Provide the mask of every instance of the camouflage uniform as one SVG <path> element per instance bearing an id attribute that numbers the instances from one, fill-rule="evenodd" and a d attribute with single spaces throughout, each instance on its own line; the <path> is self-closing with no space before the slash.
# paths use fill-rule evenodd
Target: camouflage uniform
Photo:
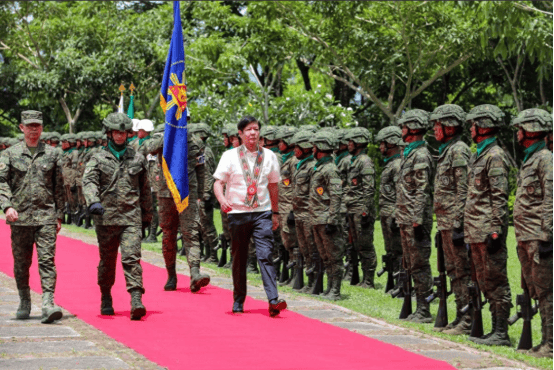
<path id="1" fill-rule="evenodd" d="M 158 205 L 158 195 L 160 180 L 160 176 L 163 176 L 160 169 L 162 165 L 158 165 L 157 156 L 148 153 L 147 146 L 149 141 L 153 137 L 149 135 L 146 138 L 138 140 L 138 152 L 146 157 L 148 169 L 148 177 L 151 188 L 152 200 L 152 207 L 153 215 L 151 224 L 149 228 L 149 233 L 147 238 L 142 242 L 153 243 L 157 242 L 157 237 L 156 235 L 159 224 Z"/>
<path id="2" fill-rule="evenodd" d="M 531 350 L 530 354 L 539 357 L 552 357 L 553 303 L 552 233 L 553 219 L 552 213 L 553 201 L 553 175 L 552 154 L 546 147 L 546 143 L 542 140 L 525 150 L 526 156 L 518 175 L 516 196 L 513 210 L 514 224 L 517 242 L 517 252 L 522 268 L 522 274 L 529 291 L 530 296 L 538 301 L 542 325 L 542 343 Z M 520 113 L 513 124 L 527 132 L 547 132 L 552 129 L 552 118 L 549 112 L 536 109 L 529 109 Z"/>
<path id="3" fill-rule="evenodd" d="M 373 243 L 375 215 L 374 199 L 375 187 L 375 170 L 373 162 L 367 155 L 365 150 L 356 155 L 352 155 L 348 169 L 348 175 L 346 185 L 344 191 L 346 194 L 344 198 L 346 204 L 349 222 L 349 228 L 353 243 L 360 257 L 363 276 L 360 286 L 370 288 L 374 288 L 374 275 L 377 264 L 377 260 Z M 370 140 L 369 132 L 363 128 L 356 128 L 351 130 L 347 137 L 348 141 L 352 141 L 357 145 L 367 145 Z"/>
<path id="4" fill-rule="evenodd" d="M 337 166 L 342 183 L 343 190 L 346 185 L 348 174 L 348 168 L 350 164 L 351 159 L 351 155 L 346 148 L 340 154 L 339 152 L 335 158 L 335 165 Z M 345 203 L 346 192 L 342 192 L 340 211 L 340 231 L 342 235 L 344 241 L 348 241 L 348 235 L 349 225 L 347 213 L 346 202 Z M 348 145 L 348 141 L 344 139 L 348 133 L 348 129 L 341 129 L 337 135 L 338 141 L 339 139 L 339 144 Z M 345 255 L 348 261 L 350 257 L 349 254 L 346 254 Z M 346 253 L 346 248 L 344 248 L 345 252 Z"/>

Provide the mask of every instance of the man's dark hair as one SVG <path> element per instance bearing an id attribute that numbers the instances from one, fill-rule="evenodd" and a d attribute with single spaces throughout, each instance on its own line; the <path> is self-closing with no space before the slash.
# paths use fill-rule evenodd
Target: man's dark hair
<path id="1" fill-rule="evenodd" d="M 260 130 L 261 128 L 261 124 L 255 117 L 251 116 L 244 116 L 239 122 L 237 126 L 237 128 L 239 131 L 243 131 L 245 127 L 249 124 L 253 122 L 257 122 Z"/>

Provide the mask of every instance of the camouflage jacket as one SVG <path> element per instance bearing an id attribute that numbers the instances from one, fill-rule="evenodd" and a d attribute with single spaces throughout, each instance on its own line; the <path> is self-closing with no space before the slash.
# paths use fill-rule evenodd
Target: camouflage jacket
<path id="1" fill-rule="evenodd" d="M 152 201 L 150 188 L 148 180 L 146 158 L 141 154 L 128 147 L 120 161 L 108 149 L 95 151 L 91 159 L 86 165 L 83 181 L 83 191 L 88 208 L 95 203 L 101 203 L 105 211 L 104 216 L 93 215 L 95 225 L 122 226 L 141 225 L 142 222 L 150 222 L 152 218 Z"/>
<path id="2" fill-rule="evenodd" d="M 65 150 L 62 155 L 61 164 L 62 173 L 64 185 L 71 186 L 75 185 L 75 172 L 73 168 L 73 164 L 72 161 L 74 157 L 72 154 L 75 150 L 70 152 Z"/>
<path id="3" fill-rule="evenodd" d="M 385 163 L 381 176 L 380 185 L 379 205 L 380 209 L 380 216 L 391 217 L 395 217 L 396 205 L 396 184 L 398 181 L 400 173 L 400 169 L 402 161 L 400 156 L 391 159 Z"/>
<path id="4" fill-rule="evenodd" d="M 357 156 L 351 156 L 349 165 L 346 185 L 343 190 L 346 194 L 344 197 L 348 213 L 365 214 L 375 219 L 374 195 L 375 193 L 375 170 L 373 162 L 366 153 L 362 153 Z"/>
<path id="5" fill-rule="evenodd" d="M 0 205 L 4 213 L 8 207 L 12 207 L 18 212 L 19 218 L 16 222 L 7 222 L 8 224 L 20 226 L 38 226 L 57 223 L 57 219 L 63 219 L 64 199 L 63 179 L 61 173 L 61 161 L 60 152 L 54 148 L 43 143 L 39 143 L 34 156 L 30 152 L 25 143 L 21 142 L 3 151 L 0 156 Z"/>
<path id="6" fill-rule="evenodd" d="M 88 148 L 81 147 L 79 150 L 77 160 L 77 165 L 75 175 L 75 181 L 77 186 L 82 186 L 82 178 L 84 173 L 85 165 L 85 157 L 88 153 Z"/>
<path id="7" fill-rule="evenodd" d="M 188 134 L 188 169 L 189 191 L 189 196 L 190 202 L 199 198 L 198 189 L 204 189 L 205 171 L 204 142 L 192 134 Z M 163 134 L 156 134 L 148 142 L 146 150 L 152 154 L 156 154 L 158 158 L 158 165 L 160 169 L 160 173 L 158 183 L 158 198 L 172 198 L 172 195 L 168 187 L 162 170 L 164 137 Z"/>
<path id="8" fill-rule="evenodd" d="M 279 184 L 279 210 L 280 214 L 288 215 L 293 209 L 294 186 L 293 179 L 294 174 L 296 170 L 296 166 L 299 161 L 293 154 L 288 160 L 281 165 L 280 170 L 282 180 Z"/>
<path id="9" fill-rule="evenodd" d="M 342 189 L 346 189 L 345 188 L 347 181 L 348 173 L 348 169 L 350 164 L 351 156 L 347 151 L 343 157 L 339 159 L 338 163 L 336 163 L 342 183 Z M 341 200 L 340 213 L 344 214 L 347 213 L 346 203 L 345 199 L 346 193 L 344 190 L 342 193 Z"/>
<path id="10" fill-rule="evenodd" d="M 508 204 L 508 197 L 509 193 L 508 184 L 509 163 L 506 153 L 497 143 L 493 142 L 487 146 L 479 156 L 475 152 L 470 159 L 469 165 L 467 198 L 464 210 L 464 239 L 466 243 L 485 243 L 488 234 L 495 232 L 499 233 L 506 232 L 507 228 Z"/>
<path id="11" fill-rule="evenodd" d="M 313 158 L 302 163 L 300 168 L 295 167 L 295 171 L 293 175 L 294 192 L 292 201 L 293 207 L 293 212 L 296 218 L 303 220 L 308 220 L 310 217 L 309 207 L 310 189 L 310 183 L 311 173 L 316 162 Z"/>
<path id="12" fill-rule="evenodd" d="M 541 240 L 546 241 L 552 238 L 553 216 L 552 212 L 553 208 L 553 176 L 552 153 L 545 148 L 534 153 L 522 166 L 518 175 L 516 196 L 513 211 L 515 232 L 517 241 L 522 241 Z"/>
<path id="13" fill-rule="evenodd" d="M 159 177 L 161 173 L 161 164 L 158 166 L 157 155 L 153 155 L 148 152 L 148 144 L 152 137 L 153 136 L 148 136 L 140 145 L 140 138 L 138 142 L 137 140 L 138 147 L 137 151 L 143 155 L 147 159 L 148 173 L 149 182 L 151 187 L 151 191 L 156 194 L 159 190 Z"/>
<path id="14" fill-rule="evenodd" d="M 396 185 L 397 198 L 396 203 L 396 211 L 395 216 L 397 224 L 402 225 L 410 225 L 414 224 L 431 226 L 433 221 L 432 216 L 433 209 L 432 188 L 432 182 L 434 171 L 434 165 L 432 157 L 427 147 L 424 145 L 412 150 L 405 158 L 402 153 L 402 161 L 400 167 L 399 179 Z"/>
<path id="15" fill-rule="evenodd" d="M 211 198 L 214 199 L 215 195 L 214 194 L 214 186 L 215 180 L 212 175 L 215 173 L 216 167 L 215 155 L 210 147 L 206 145 L 204 149 L 205 165 L 204 164 L 205 170 L 203 193 L 199 195 L 199 198 L 204 198 L 202 199 L 207 200 Z"/>
<path id="16" fill-rule="evenodd" d="M 436 215 L 438 230 L 447 230 L 463 226 L 463 217 L 468 187 L 467 182 L 468 163 L 471 153 L 469 147 L 458 136 L 451 141 L 438 158 L 434 186 L 434 211 Z"/>
<path id="17" fill-rule="evenodd" d="M 312 225 L 330 224 L 339 225 L 341 197 L 342 197 L 342 183 L 337 166 L 331 156 L 328 162 L 320 163 L 318 167 L 313 169 L 310 182 L 310 188 L 309 209 L 311 217 L 311 221 Z"/>

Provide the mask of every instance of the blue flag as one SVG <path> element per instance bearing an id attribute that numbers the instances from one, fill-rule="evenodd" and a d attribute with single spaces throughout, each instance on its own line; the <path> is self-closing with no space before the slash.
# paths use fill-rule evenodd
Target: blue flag
<path id="1" fill-rule="evenodd" d="M 166 63 L 162 83 L 160 97 L 160 104 L 165 114 L 165 127 L 162 169 L 169 189 L 172 195 L 179 213 L 187 209 L 189 198 L 189 187 L 187 161 L 188 156 L 187 137 L 187 97 L 185 72 L 186 68 L 180 12 L 179 1 L 174 1 L 174 26 Z"/>

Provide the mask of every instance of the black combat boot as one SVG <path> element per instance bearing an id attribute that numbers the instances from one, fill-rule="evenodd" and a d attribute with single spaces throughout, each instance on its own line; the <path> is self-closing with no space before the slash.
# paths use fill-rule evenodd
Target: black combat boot
<path id="1" fill-rule="evenodd" d="M 31 303 L 30 290 L 31 289 L 27 288 L 25 289 L 19 290 L 20 303 L 16 313 L 16 318 L 19 319 L 28 319 L 30 315 L 31 307 Z"/>
<path id="2" fill-rule="evenodd" d="M 155 243 L 158 241 L 156 235 L 158 227 L 158 223 L 159 221 L 157 217 L 154 217 L 150 225 L 149 229 L 149 233 L 148 237 L 144 239 L 143 243 Z"/>
<path id="3" fill-rule="evenodd" d="M 326 295 L 321 298 L 327 299 L 332 301 L 336 301 L 341 299 L 340 290 L 341 290 L 342 278 L 343 274 L 344 276 L 344 271 L 343 269 L 335 268 L 333 272 L 331 280 L 332 280 L 332 284 L 330 292 Z"/>
<path id="4" fill-rule="evenodd" d="M 374 280 L 375 270 L 370 269 L 365 267 L 362 269 L 363 273 L 363 278 L 361 282 L 357 285 L 363 288 L 371 289 L 375 289 L 374 282 Z"/>
<path id="5" fill-rule="evenodd" d="M 416 297 L 417 307 L 416 311 L 412 315 L 408 316 L 407 320 L 416 323 L 432 323 L 433 321 L 432 316 L 429 309 L 429 304 L 426 300 L 425 297 L 429 296 L 432 292 L 428 292 L 428 294 L 418 295 Z"/>
<path id="6" fill-rule="evenodd" d="M 168 277 L 167 281 L 164 287 L 165 292 L 166 291 L 175 291 L 177 287 L 177 279 L 176 270 L 175 266 L 169 266 L 171 267 L 167 267 Z"/>
<path id="7" fill-rule="evenodd" d="M 111 294 L 111 289 L 109 288 L 101 288 L 101 315 L 114 315 L 113 302 Z"/>
<path id="8" fill-rule="evenodd" d="M 252 273 L 259 274 L 259 272 L 257 264 L 257 260 L 256 256 L 249 256 L 248 259 L 247 273 Z"/>
<path id="9" fill-rule="evenodd" d="M 201 287 L 207 286 L 210 282 L 210 276 L 206 274 L 201 274 L 200 272 L 200 268 L 198 267 L 191 267 L 190 269 L 191 275 L 190 288 L 192 293 L 198 292 L 199 291 Z"/>
<path id="10" fill-rule="evenodd" d="M 508 320 L 510 308 L 510 305 L 503 306 L 500 302 L 494 302 L 496 317 L 496 321 L 495 330 L 488 338 L 479 340 L 474 342 L 485 345 L 494 346 L 506 346 L 511 347 L 511 342 L 508 333 Z"/>
<path id="11" fill-rule="evenodd" d="M 315 273 L 313 272 L 311 273 L 307 273 L 308 280 L 307 285 L 306 285 L 299 291 L 302 293 L 311 293 L 315 283 Z"/>
<path id="12" fill-rule="evenodd" d="M 320 296 L 323 297 L 327 296 L 331 290 L 332 289 L 333 279 L 334 279 L 333 274 L 332 266 L 328 266 L 326 269 L 327 279 L 327 286 L 324 292 L 320 293 Z M 341 272 L 343 275 L 345 274 Z M 342 277 L 341 275 L 341 279 L 342 281 Z"/>
<path id="13" fill-rule="evenodd" d="M 142 292 L 140 288 L 136 288 L 130 291 L 131 297 L 131 307 L 130 320 L 139 320 L 146 315 L 146 309 L 142 302 Z"/>
<path id="14" fill-rule="evenodd" d="M 553 354 L 553 306 L 547 302 L 552 302 L 552 298 L 545 297 L 539 299 L 539 310 L 541 314 L 541 318 L 545 318 L 541 321 L 543 330 L 543 340 L 540 345 L 536 349 L 535 347 L 527 353 L 528 355 L 539 358 L 552 358 Z"/>

